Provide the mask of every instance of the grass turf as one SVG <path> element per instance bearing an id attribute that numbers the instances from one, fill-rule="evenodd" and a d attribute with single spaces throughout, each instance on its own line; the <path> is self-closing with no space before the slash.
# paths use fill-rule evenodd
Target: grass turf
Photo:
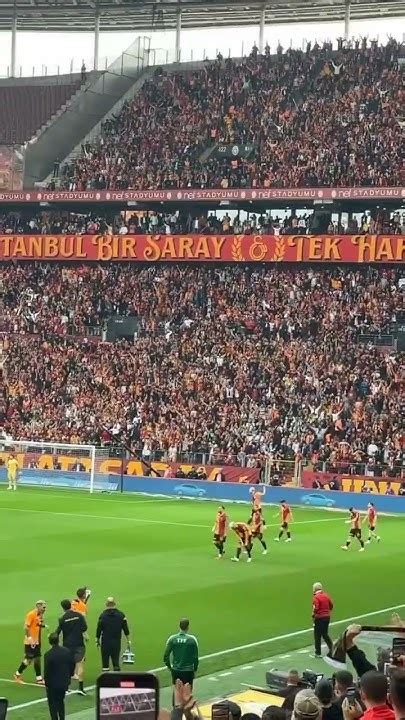
<path id="1" fill-rule="evenodd" d="M 75 491 L 20 488 L 16 494 L 0 490 L 0 564 L 3 614 L 1 618 L 0 695 L 8 697 L 12 707 L 43 697 L 43 689 L 7 683 L 21 660 L 24 615 L 40 597 L 49 602 L 45 620 L 52 630 L 60 613 L 60 599 L 73 596 L 77 586 L 86 585 L 92 589 L 89 611 L 90 638 L 86 666 L 86 684 L 94 684 L 100 665 L 94 641 L 96 621 L 107 595 L 114 595 L 128 617 L 134 642 L 137 670 L 161 667 L 165 639 L 177 627 L 179 616 L 190 616 L 193 631 L 199 637 L 201 655 L 207 655 L 236 647 L 240 649 L 203 660 L 200 671 L 204 674 L 303 646 L 311 641 L 310 632 L 247 648 L 239 647 L 311 627 L 311 584 L 318 579 L 327 586 L 335 601 L 334 619 L 338 620 L 398 605 L 405 595 L 405 574 L 401 572 L 405 527 L 403 518 L 381 517 L 379 524 L 382 543 L 368 546 L 365 553 L 359 554 L 356 542 L 349 553 L 342 552 L 340 546 L 346 538 L 347 529 L 342 514 L 296 507 L 292 543 L 273 543 L 278 524 L 274 507 L 266 507 L 268 556 L 261 556 L 261 546 L 255 547 L 253 562 L 234 564 L 229 561 L 235 543 L 231 535 L 228 539 L 226 558 L 216 562 L 211 541 L 216 504 L 212 503 L 131 496 L 90 495 Z M 44 703 L 13 710 L 9 716 L 15 720 L 42 720 L 48 716 Z M 68 701 L 68 713 L 91 706 L 95 698 L 70 697 Z M 232 520 L 247 520 L 248 507 L 229 504 L 228 512 Z M 26 682 L 34 680 L 32 668 L 26 671 Z M 375 620 L 387 620 L 390 614 L 382 612 Z M 168 674 L 162 672 L 162 684 L 168 683 Z"/>

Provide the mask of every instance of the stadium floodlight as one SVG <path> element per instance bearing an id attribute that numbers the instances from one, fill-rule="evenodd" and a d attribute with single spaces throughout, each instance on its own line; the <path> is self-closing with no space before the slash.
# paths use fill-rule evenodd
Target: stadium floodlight
<path id="1" fill-rule="evenodd" d="M 91 493 L 98 491 L 103 492 L 117 490 L 120 485 L 121 468 L 117 467 L 111 471 L 109 460 L 109 450 L 91 445 L 3 439 L 0 443 L 0 481 L 7 481 L 7 462 L 11 454 L 15 455 L 19 466 L 17 487 L 21 485 L 45 486 L 88 490 Z"/>

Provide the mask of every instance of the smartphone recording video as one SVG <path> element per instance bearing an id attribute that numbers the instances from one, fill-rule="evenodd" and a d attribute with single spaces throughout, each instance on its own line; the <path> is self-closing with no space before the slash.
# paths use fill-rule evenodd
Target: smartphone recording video
<path id="1" fill-rule="evenodd" d="M 159 691 L 158 680 L 154 675 L 145 673 L 104 673 L 97 679 L 97 720 L 157 720 L 159 705 Z"/>
<path id="2" fill-rule="evenodd" d="M 402 656 L 405 656 L 405 637 L 400 638 L 394 638 L 392 645 L 392 663 L 395 665 L 399 664 L 400 662 L 399 658 Z"/>
<path id="3" fill-rule="evenodd" d="M 357 698 L 358 691 L 353 687 L 349 687 L 346 692 L 346 697 L 350 706 L 351 707 L 355 707 Z"/>

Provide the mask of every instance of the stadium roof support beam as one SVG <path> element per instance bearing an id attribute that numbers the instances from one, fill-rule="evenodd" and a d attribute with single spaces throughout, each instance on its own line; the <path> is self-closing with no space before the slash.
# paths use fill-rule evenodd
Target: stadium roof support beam
<path id="1" fill-rule="evenodd" d="M 350 23 L 351 7 L 350 0 L 345 0 L 345 4 L 344 25 L 344 36 L 345 40 L 349 40 L 350 27 Z"/>
<path id="2" fill-rule="evenodd" d="M 100 24 L 100 12 L 98 6 L 95 13 L 94 36 L 94 45 L 93 68 L 94 70 L 98 70 L 99 62 L 99 46 Z"/>
<path id="3" fill-rule="evenodd" d="M 176 20 L 175 43 L 175 61 L 180 63 L 181 55 L 181 35 L 182 19 L 182 15 L 180 7 L 177 10 Z"/>
<path id="4" fill-rule="evenodd" d="M 11 77 L 16 77 L 16 62 L 17 40 L 17 17 L 16 6 L 14 3 L 14 14 L 12 19 L 11 36 L 11 51 L 10 74 Z"/>
<path id="5" fill-rule="evenodd" d="M 262 55 L 264 48 L 264 35 L 266 19 L 266 7 L 264 4 L 261 10 L 260 18 L 259 31 L 259 51 Z"/>

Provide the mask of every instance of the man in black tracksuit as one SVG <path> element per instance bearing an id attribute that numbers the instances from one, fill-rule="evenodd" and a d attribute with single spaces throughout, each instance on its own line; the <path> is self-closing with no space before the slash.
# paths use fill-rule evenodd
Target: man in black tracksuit
<path id="1" fill-rule="evenodd" d="M 130 634 L 127 620 L 124 614 L 116 608 L 115 598 L 109 597 L 106 603 L 106 608 L 101 614 L 98 621 L 96 633 L 96 638 L 97 646 L 101 648 L 102 667 L 103 671 L 109 671 L 110 658 L 114 671 L 119 671 L 120 667 L 121 637 L 123 632 L 126 638 L 128 647 L 130 647 Z"/>
<path id="2" fill-rule="evenodd" d="M 63 646 L 69 649 L 71 656 L 72 668 L 71 675 L 74 676 L 76 671 L 85 658 L 85 646 L 87 639 L 87 623 L 82 613 L 71 609 L 71 601 L 66 599 L 61 602 L 61 606 L 64 611 L 63 615 L 59 620 L 58 626 L 56 632 L 58 636 L 62 633 Z M 82 695 L 86 694 L 84 687 L 83 679 L 80 677 L 78 693 Z"/>

